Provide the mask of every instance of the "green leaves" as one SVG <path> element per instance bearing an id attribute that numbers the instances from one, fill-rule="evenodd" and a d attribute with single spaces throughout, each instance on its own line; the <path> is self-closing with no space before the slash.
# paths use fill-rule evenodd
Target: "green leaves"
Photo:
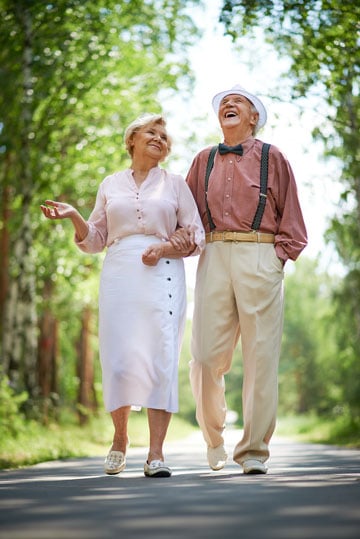
<path id="1" fill-rule="evenodd" d="M 100 2 L 93 0 L 60 0 L 50 3 L 33 0 L 2 0 L 0 26 L 0 73 L 2 84 L 0 99 L 0 166 L 2 215 L 6 216 L 0 223 L 0 239 L 4 238 L 2 260 L 8 261 L 1 275 L 11 275 L 5 292 L 12 290 L 11 298 L 0 304 L 8 340 L 4 349 L 5 365 L 12 365 L 12 370 L 18 372 L 19 387 L 26 386 L 27 372 L 36 373 L 36 342 L 37 322 L 34 313 L 36 306 L 38 316 L 49 306 L 53 312 L 75 322 L 82 307 L 90 302 L 96 303 L 96 279 L 99 271 L 100 257 L 86 257 L 75 248 L 71 223 L 50 223 L 42 217 L 39 206 L 46 198 L 58 198 L 74 204 L 86 218 L 92 209 L 99 183 L 107 175 L 128 165 L 128 158 L 123 143 L 123 134 L 126 126 L 140 113 L 162 111 L 158 96 L 162 90 L 174 91 L 179 84 L 191 85 L 186 48 L 196 34 L 196 28 L 185 10 L 199 0 L 110 0 Z M 47 282 L 53 283 L 51 298 L 42 302 L 43 291 Z M 32 384 L 28 391 L 36 395 L 37 388 Z M 72 364 L 76 355 L 73 350 Z M 22 279 L 11 278 L 21 275 Z"/>
<path id="2" fill-rule="evenodd" d="M 323 124 L 313 126 L 313 136 L 323 142 L 325 149 L 325 156 L 337 159 L 342 165 L 341 179 L 344 191 L 340 197 L 338 211 L 332 221 L 327 237 L 335 246 L 347 273 L 336 288 L 335 301 L 336 311 L 332 318 L 337 330 L 336 335 L 339 351 L 333 360 L 341 372 L 341 397 L 352 413 L 359 415 L 360 398 L 358 369 L 360 350 L 360 171 L 359 139 L 360 125 L 359 89 L 360 85 L 359 36 L 360 4 L 349 1 L 339 2 L 335 0 L 310 0 L 302 3 L 297 0 L 243 0 L 241 1 L 224 1 L 221 17 L 226 26 L 226 31 L 235 40 L 246 34 L 251 34 L 258 27 L 262 28 L 267 39 L 278 52 L 281 58 L 285 53 L 290 60 L 289 76 L 291 81 L 293 99 L 308 96 L 314 91 L 321 96 L 329 111 Z M 302 354 L 309 367 L 310 356 L 321 357 L 321 351 L 308 349 Z M 338 357 L 346 357 L 346 367 Z M 307 342 L 304 336 L 303 345 Z"/>

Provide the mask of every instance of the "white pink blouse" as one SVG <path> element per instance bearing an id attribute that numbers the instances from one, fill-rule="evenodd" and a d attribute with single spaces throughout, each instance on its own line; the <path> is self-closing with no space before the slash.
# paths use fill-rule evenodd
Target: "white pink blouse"
<path id="1" fill-rule="evenodd" d="M 191 227 L 194 232 L 197 248 L 193 254 L 199 254 L 205 245 L 205 232 L 192 194 L 182 176 L 170 173 L 157 166 L 151 169 L 145 181 L 138 187 L 134 180 L 131 168 L 118 172 L 106 177 L 100 185 L 97 194 L 95 206 L 88 220 L 89 232 L 85 239 L 81 242 L 75 237 L 76 244 L 85 252 L 96 253 L 111 245 L 116 240 L 131 235 L 137 234 L 154 235 L 165 241 L 169 239 L 178 226 L 183 227 Z"/>

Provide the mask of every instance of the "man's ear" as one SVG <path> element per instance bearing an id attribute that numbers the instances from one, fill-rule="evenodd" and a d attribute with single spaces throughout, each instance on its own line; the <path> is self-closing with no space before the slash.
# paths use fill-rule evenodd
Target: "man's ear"
<path id="1" fill-rule="evenodd" d="M 259 113 L 257 111 L 253 111 L 251 117 L 251 124 L 254 128 L 257 124 L 259 119 Z"/>

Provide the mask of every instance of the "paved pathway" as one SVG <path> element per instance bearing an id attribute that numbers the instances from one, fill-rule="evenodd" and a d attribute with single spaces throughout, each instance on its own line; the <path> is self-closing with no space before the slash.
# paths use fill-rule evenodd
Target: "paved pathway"
<path id="1" fill-rule="evenodd" d="M 107 476 L 102 473 L 102 458 L 74 459 L 41 464 L 21 470 L 0 472 L 0 539 L 8 539 L 226 539 L 360 539 L 360 451 L 340 449 L 329 446 L 296 443 L 277 438 L 273 441 L 269 473 L 265 476 L 244 476 L 241 468 L 230 460 L 226 467 L 220 472 L 209 471 L 205 457 L 205 450 L 200 433 L 196 434 L 185 441 L 167 444 L 166 451 L 168 463 L 173 467 L 173 477 L 157 479 L 144 478 L 142 469 L 147 450 L 140 448 L 129 448 L 127 470 L 116 476 Z M 228 431 L 225 442 L 230 452 L 240 435 L 240 431 Z"/>

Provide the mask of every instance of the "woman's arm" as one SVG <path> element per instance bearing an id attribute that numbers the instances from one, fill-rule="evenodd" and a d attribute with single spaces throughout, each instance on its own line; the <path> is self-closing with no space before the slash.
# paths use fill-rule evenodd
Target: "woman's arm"
<path id="1" fill-rule="evenodd" d="M 189 256 L 193 252 L 196 247 L 196 243 L 191 242 L 186 246 L 182 248 L 175 248 L 170 241 L 165 241 L 167 242 L 157 243 L 149 246 L 144 252 L 142 256 L 142 260 L 145 265 L 154 266 L 157 264 L 160 258 L 180 258 Z"/>
<path id="2" fill-rule="evenodd" d="M 74 227 L 77 240 L 81 242 L 85 239 L 88 234 L 89 230 L 88 224 L 78 211 L 78 210 L 69 204 L 50 200 L 46 200 L 44 205 L 40 206 L 41 210 L 45 217 L 52 220 L 59 219 L 64 219 L 69 218 L 72 222 Z"/>

